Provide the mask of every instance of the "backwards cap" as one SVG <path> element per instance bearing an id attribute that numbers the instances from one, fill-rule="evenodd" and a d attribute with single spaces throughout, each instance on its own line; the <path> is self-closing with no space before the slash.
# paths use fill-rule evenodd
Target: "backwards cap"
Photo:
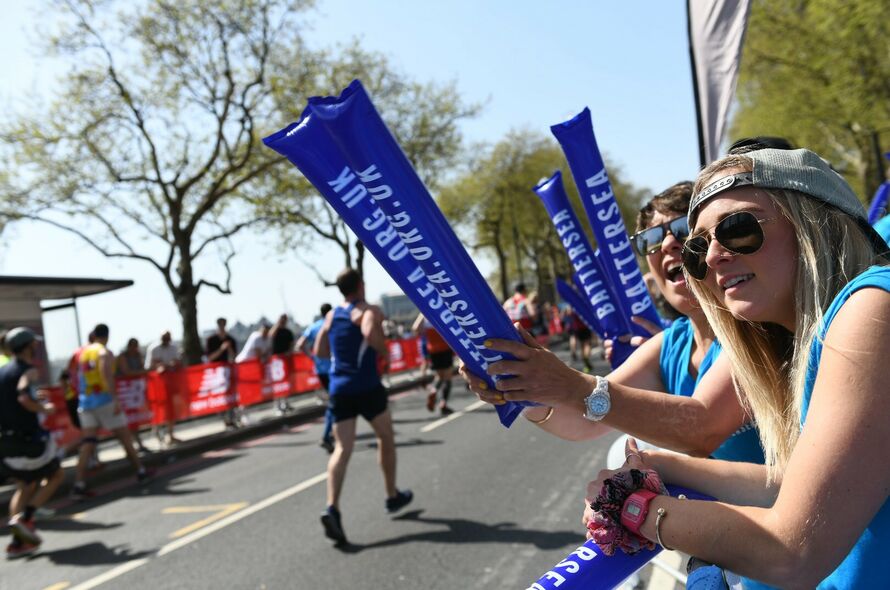
<path id="1" fill-rule="evenodd" d="M 689 209 L 689 223 L 693 226 L 697 210 L 703 202 L 732 187 L 751 186 L 770 189 L 795 190 L 835 207 L 861 222 L 867 223 L 867 213 L 850 186 L 828 163 L 813 152 L 805 149 L 788 150 L 776 149 L 761 149 L 743 154 L 753 161 L 753 172 L 724 177 L 708 185 L 692 197 Z"/>

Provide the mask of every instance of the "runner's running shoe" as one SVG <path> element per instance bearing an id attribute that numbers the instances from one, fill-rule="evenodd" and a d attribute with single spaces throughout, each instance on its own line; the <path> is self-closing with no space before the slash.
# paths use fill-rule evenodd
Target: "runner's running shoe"
<path id="1" fill-rule="evenodd" d="M 43 541 L 36 531 L 36 527 L 33 519 L 26 520 L 23 513 L 19 513 L 10 518 L 8 523 L 13 535 L 24 543 L 38 545 Z"/>
<path id="2" fill-rule="evenodd" d="M 331 505 L 321 516 L 321 522 L 324 528 L 326 537 L 334 541 L 336 546 L 344 545 L 348 543 L 341 522 L 341 517 L 339 511 Z"/>
<path id="3" fill-rule="evenodd" d="M 413 493 L 409 490 L 397 490 L 397 494 L 392 498 L 387 498 L 385 504 L 386 508 L 386 512 L 391 514 L 396 512 L 410 503 L 413 499 Z"/>
<path id="4" fill-rule="evenodd" d="M 39 547 L 39 544 L 34 544 L 20 541 L 19 543 L 13 542 L 6 547 L 6 558 L 10 560 L 19 558 L 35 553 Z"/>

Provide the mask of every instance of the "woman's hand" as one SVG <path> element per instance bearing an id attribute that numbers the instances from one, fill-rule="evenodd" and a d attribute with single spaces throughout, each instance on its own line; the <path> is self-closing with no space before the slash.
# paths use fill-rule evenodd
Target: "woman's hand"
<path id="1" fill-rule="evenodd" d="M 662 327 L 640 316 L 632 316 L 631 321 L 642 327 L 653 336 L 663 330 Z M 647 341 L 648 337 L 628 334 L 618 337 L 619 341 L 629 344 L 634 347 L 638 347 Z M 610 363 L 612 358 L 614 343 L 614 339 L 605 339 L 603 342 L 603 355 L 606 361 Z"/>
<path id="2" fill-rule="evenodd" d="M 501 405 L 505 403 L 504 397 L 501 392 L 489 388 L 485 380 L 471 373 L 462 361 L 459 368 L 459 373 L 465 380 L 470 390 L 477 395 L 480 400 L 493 405 Z"/>
<path id="3" fill-rule="evenodd" d="M 582 524 L 588 530 L 587 535 L 588 540 L 592 538 L 592 533 L 588 527 L 589 521 L 594 518 L 594 512 L 591 505 L 597 498 L 603 488 L 604 481 L 619 472 L 633 469 L 644 470 L 652 468 L 646 462 L 642 451 L 639 450 L 635 439 L 631 437 L 626 440 L 625 451 L 626 461 L 621 468 L 614 470 L 603 469 L 599 472 L 596 479 L 588 483 L 586 491 L 585 502 L 585 508 L 582 517 Z"/>
<path id="4" fill-rule="evenodd" d="M 589 377 L 569 367 L 555 355 L 538 344 L 531 335 L 517 324 L 514 324 L 525 343 L 501 339 L 491 339 L 485 342 L 488 349 L 509 353 L 517 360 L 500 360 L 488 366 L 488 374 L 494 376 L 504 376 L 495 385 L 505 401 L 533 401 L 548 406 L 555 407 L 566 405 L 590 393 L 593 387 Z"/>

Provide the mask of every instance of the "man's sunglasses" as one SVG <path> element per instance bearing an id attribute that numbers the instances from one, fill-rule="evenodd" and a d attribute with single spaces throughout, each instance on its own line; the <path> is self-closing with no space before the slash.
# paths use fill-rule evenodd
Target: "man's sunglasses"
<path id="1" fill-rule="evenodd" d="M 771 219 L 758 220 L 753 213 L 746 211 L 740 211 L 726 217 L 713 227 L 710 235 L 703 233 L 690 238 L 686 241 L 681 254 L 684 269 L 695 279 L 702 280 L 706 277 L 708 270 L 706 259 L 711 239 L 715 239 L 725 249 L 737 255 L 746 255 L 755 253 L 763 246 L 764 236 L 761 224 Z"/>
<path id="2" fill-rule="evenodd" d="M 645 229 L 632 235 L 630 239 L 632 245 L 637 254 L 644 256 L 655 253 L 660 249 L 661 245 L 669 231 L 678 241 L 682 242 L 689 234 L 689 229 L 686 215 L 673 219 L 663 224 Z"/>

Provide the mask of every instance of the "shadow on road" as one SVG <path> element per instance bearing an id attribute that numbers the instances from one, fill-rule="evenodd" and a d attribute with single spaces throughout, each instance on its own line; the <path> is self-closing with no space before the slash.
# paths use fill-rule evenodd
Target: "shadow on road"
<path id="1" fill-rule="evenodd" d="M 117 480 L 95 488 L 96 496 L 83 501 L 76 501 L 66 497 L 53 502 L 49 505 L 62 513 L 82 511 L 117 501 L 124 497 L 165 496 L 174 497 L 208 492 L 212 488 L 204 487 L 196 487 L 188 488 L 182 487 L 196 481 L 191 475 L 240 457 L 240 453 L 233 453 L 222 456 L 208 457 L 194 457 L 178 462 L 173 462 L 158 469 L 154 478 L 143 484 L 136 483 L 135 478 Z"/>
<path id="2" fill-rule="evenodd" d="M 417 522 L 424 524 L 446 526 L 446 530 L 435 530 L 419 533 L 415 533 L 367 544 L 349 544 L 337 547 L 341 552 L 350 554 L 372 549 L 377 549 L 418 542 L 445 543 L 503 543 L 532 545 L 541 550 L 550 550 L 581 544 L 584 540 L 583 536 L 574 531 L 543 531 L 517 528 L 515 523 L 506 522 L 490 524 L 459 518 L 425 518 L 421 516 L 424 511 L 420 509 L 407 512 L 393 520 Z"/>
<path id="3" fill-rule="evenodd" d="M 445 443 L 441 440 L 428 440 L 416 438 L 398 441 L 394 444 L 397 448 L 418 447 L 423 446 L 440 445 Z M 375 438 L 373 434 L 369 434 L 364 436 L 358 436 L 356 442 L 355 453 L 370 450 L 376 450 L 378 446 Z"/>
<path id="4" fill-rule="evenodd" d="M 87 521 L 66 518 L 62 519 L 57 519 L 41 520 L 39 523 L 41 530 L 46 530 L 72 532 L 77 532 L 95 530 L 107 530 L 121 527 L 124 523 L 120 522 L 112 523 L 104 523 Z"/>
<path id="5" fill-rule="evenodd" d="M 122 545 L 107 547 L 104 543 L 94 542 L 74 547 L 52 551 L 42 552 L 28 560 L 35 561 L 45 558 L 50 560 L 53 564 L 60 565 L 91 566 L 117 564 L 147 556 L 153 553 L 153 551 L 145 551 L 133 553 L 126 547 Z"/>

